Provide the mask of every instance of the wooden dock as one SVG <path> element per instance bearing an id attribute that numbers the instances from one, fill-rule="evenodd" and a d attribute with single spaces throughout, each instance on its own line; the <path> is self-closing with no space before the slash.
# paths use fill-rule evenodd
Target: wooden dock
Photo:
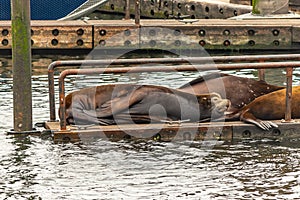
<path id="1" fill-rule="evenodd" d="M 79 49 L 84 49 L 91 50 L 97 48 L 109 50 L 110 49 L 125 49 L 123 48 L 136 49 L 198 49 L 202 47 L 209 50 L 213 49 L 220 50 L 228 49 L 233 50 L 253 49 L 256 50 L 283 50 L 300 49 L 300 20 L 296 19 L 277 19 L 243 20 L 209 19 L 199 19 L 194 22 L 174 20 L 141 20 L 139 26 L 132 20 L 110 20 L 70 21 L 32 21 L 32 32 L 31 30 L 32 49 L 43 49 L 49 50 L 70 49 L 74 50 Z M 10 21 L 2 21 L 0 27 L 1 32 L 0 37 L 0 50 L 11 49 L 11 32 Z"/>
<path id="2" fill-rule="evenodd" d="M 59 122 L 46 122 L 46 128 L 52 131 L 55 142 L 69 142 L 92 141 L 100 138 L 112 141 L 117 141 L 130 139 L 131 140 L 151 140 L 168 142 L 173 141 L 193 141 L 216 140 L 229 142 L 236 141 L 259 140 L 266 140 L 264 139 L 280 142 L 287 142 L 285 141 L 299 142 L 299 135 L 300 121 L 297 120 L 294 122 L 285 123 L 281 121 L 274 121 L 278 126 L 278 128 L 274 128 L 269 131 L 264 131 L 253 125 L 237 121 L 231 122 L 194 123 L 170 124 L 141 124 L 127 125 L 125 124 L 121 125 L 99 126 L 68 126 L 66 131 L 59 130 Z"/>

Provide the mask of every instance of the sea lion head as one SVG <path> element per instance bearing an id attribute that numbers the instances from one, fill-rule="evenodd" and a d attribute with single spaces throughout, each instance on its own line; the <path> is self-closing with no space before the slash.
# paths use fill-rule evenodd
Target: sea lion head
<path id="1" fill-rule="evenodd" d="M 212 93 L 211 96 L 211 100 L 213 108 L 212 109 L 212 118 L 216 118 L 224 116 L 225 112 L 227 111 L 231 104 L 230 100 L 226 99 L 223 99 L 220 94 L 216 93 Z"/>
<path id="2" fill-rule="evenodd" d="M 223 117 L 225 113 L 228 109 L 230 106 L 230 100 L 226 99 L 223 99 L 220 94 L 216 93 L 210 93 L 210 94 L 202 96 L 201 100 L 200 98 L 200 104 L 205 107 L 204 108 L 209 110 L 211 113 L 211 118 L 218 118 Z"/>

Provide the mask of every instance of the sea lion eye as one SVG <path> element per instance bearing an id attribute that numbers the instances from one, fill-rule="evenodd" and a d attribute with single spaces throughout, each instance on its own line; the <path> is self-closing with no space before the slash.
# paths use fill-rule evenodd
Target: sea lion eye
<path id="1" fill-rule="evenodd" d="M 207 98 L 208 97 L 203 97 L 201 101 L 202 104 L 206 107 L 210 107 L 211 103 L 211 99 Z"/>

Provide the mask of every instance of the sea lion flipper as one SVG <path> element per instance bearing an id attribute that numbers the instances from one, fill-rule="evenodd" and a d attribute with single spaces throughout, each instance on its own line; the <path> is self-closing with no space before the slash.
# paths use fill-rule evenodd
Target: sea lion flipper
<path id="1" fill-rule="evenodd" d="M 140 90 L 134 90 L 126 95 L 119 97 L 114 98 L 108 101 L 103 104 L 98 108 L 95 111 L 98 118 L 104 117 L 108 117 L 121 112 L 127 109 L 133 105 L 134 104 L 140 101 L 145 95 L 145 93 L 141 92 L 138 91 Z"/>
<path id="2" fill-rule="evenodd" d="M 105 119 L 101 118 L 103 119 L 97 117 L 97 112 L 96 114 L 95 110 L 82 110 L 83 115 L 81 116 L 85 117 L 82 119 L 86 120 L 91 123 L 103 125 L 108 125 L 113 124 L 113 120 L 104 118 Z"/>
<path id="3" fill-rule="evenodd" d="M 117 97 L 117 98 L 112 99 L 108 101 L 101 105 L 101 107 L 96 109 L 95 111 L 96 111 L 98 117 L 105 117 L 113 115 L 113 112 L 115 112 L 115 113 L 121 110 L 125 109 L 126 105 L 119 102 L 123 102 L 121 98 Z M 113 106 L 113 110 L 112 108 Z"/>
<path id="4" fill-rule="evenodd" d="M 257 120 L 258 126 L 259 127 L 263 129 L 264 130 L 269 130 L 274 127 L 277 128 L 278 126 L 278 125 L 270 121 L 267 121 Z"/>
<path id="5" fill-rule="evenodd" d="M 268 125 L 269 128 L 270 126 L 270 130 L 272 127 L 278 128 L 278 125 L 270 121 L 263 121 L 261 122 L 265 122 L 263 123 Z"/>
<path id="6" fill-rule="evenodd" d="M 260 128 L 264 130 L 269 130 L 273 127 L 278 127 L 278 125 L 270 121 L 265 121 L 258 119 L 253 115 L 249 109 L 247 109 L 247 110 L 243 112 L 240 116 L 240 120 L 246 122 L 254 124 Z"/>

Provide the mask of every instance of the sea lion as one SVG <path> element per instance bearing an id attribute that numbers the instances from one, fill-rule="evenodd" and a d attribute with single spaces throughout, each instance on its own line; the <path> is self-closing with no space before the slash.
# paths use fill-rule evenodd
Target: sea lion
<path id="1" fill-rule="evenodd" d="M 256 98 L 260 96 L 278 90 L 285 88 L 281 86 L 270 85 L 264 81 L 257 81 L 253 79 L 240 77 L 222 73 L 216 72 L 207 75 L 201 76 L 185 84 L 179 88 L 180 91 L 197 94 L 215 92 L 221 95 L 222 99 L 223 98 L 229 99 L 231 103 L 230 111 L 235 111 L 239 109 L 248 104 Z"/>
<path id="2" fill-rule="evenodd" d="M 278 127 L 276 124 L 270 121 L 262 121 L 265 120 L 279 120 L 285 118 L 285 110 L 286 100 L 285 102 L 286 94 L 286 89 L 282 89 L 259 97 L 241 109 L 231 114 L 226 116 L 227 119 L 238 119 L 238 118 L 242 121 L 254 124 L 263 129 L 264 130 L 268 130 L 274 127 Z M 294 86 L 292 90 L 292 104 L 291 108 L 292 110 L 292 118 L 300 118 L 300 86 Z"/>
<path id="3" fill-rule="evenodd" d="M 160 86 L 146 85 L 122 84 L 112 84 L 87 88 L 72 92 L 66 96 L 65 100 L 66 106 L 66 118 L 67 124 L 95 124 L 106 125 L 124 123 L 150 123 L 151 121 L 160 122 L 167 120 L 188 120 L 194 122 L 212 118 L 215 119 L 223 116 L 230 104 L 229 100 L 221 98 L 219 94 L 214 93 L 210 94 L 202 94 L 196 95 Z"/>

